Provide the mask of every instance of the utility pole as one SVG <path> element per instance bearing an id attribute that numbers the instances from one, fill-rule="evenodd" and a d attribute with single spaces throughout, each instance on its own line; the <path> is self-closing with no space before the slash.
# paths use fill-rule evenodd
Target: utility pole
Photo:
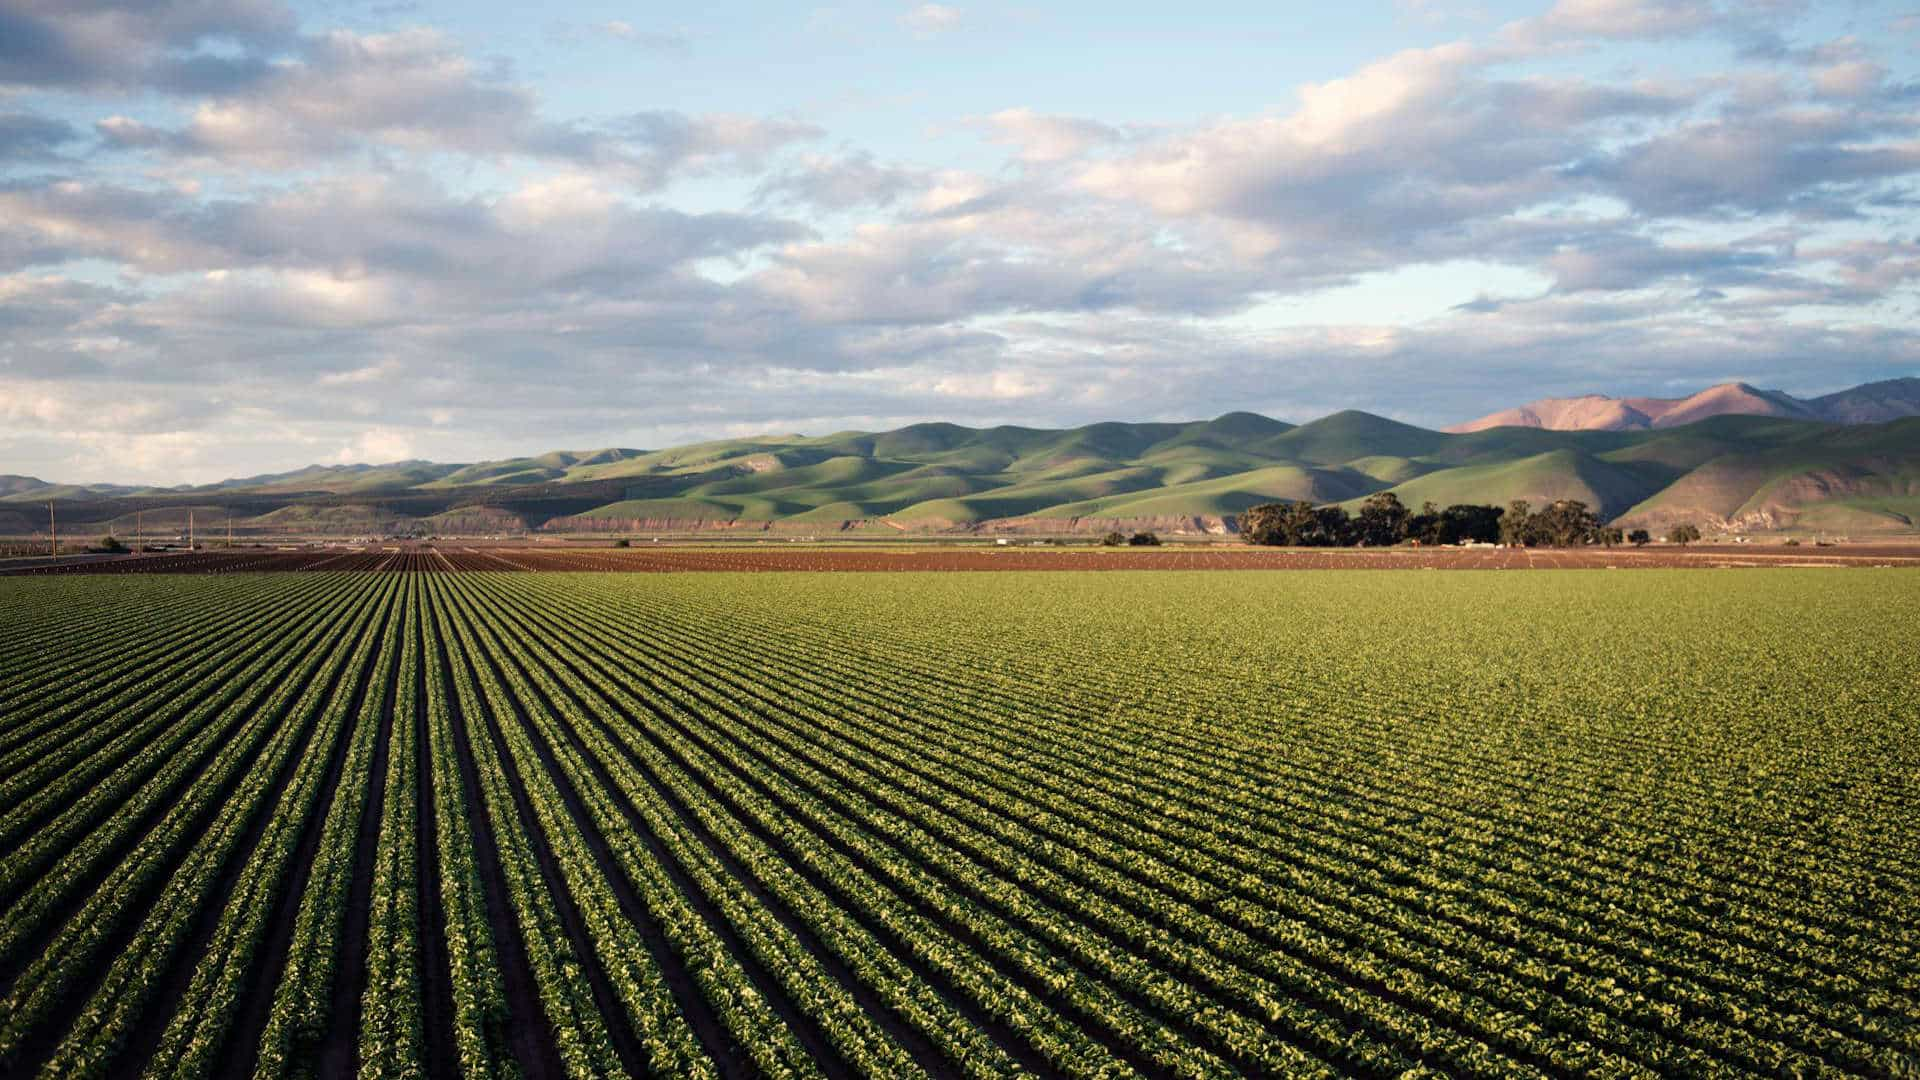
<path id="1" fill-rule="evenodd" d="M 189 551 L 191 552 L 194 548 L 194 513 L 191 508 L 189 511 Z"/>
<path id="2" fill-rule="evenodd" d="M 137 551 L 140 545 L 140 538 L 143 531 L 143 511 L 136 510 L 136 527 L 134 541 L 134 545 Z"/>
<path id="3" fill-rule="evenodd" d="M 51 548 L 50 557 L 57 558 L 58 553 L 57 534 L 55 516 L 55 504 L 52 500 L 48 501 L 50 542 Z"/>
<path id="4" fill-rule="evenodd" d="M 226 512 L 227 538 L 226 546 L 229 550 L 233 545 L 232 522 L 230 507 Z"/>

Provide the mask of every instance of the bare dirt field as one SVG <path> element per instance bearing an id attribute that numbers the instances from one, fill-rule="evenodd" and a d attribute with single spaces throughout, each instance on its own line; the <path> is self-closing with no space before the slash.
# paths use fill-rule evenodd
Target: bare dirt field
<path id="1" fill-rule="evenodd" d="M 31 574 L 215 573 L 298 571 L 518 571 L 657 572 L 1143 570 L 1353 569 L 1522 570 L 1533 569 L 1920 566 L 1920 545 L 1795 548 L 1768 546 L 1536 549 L 1501 548 L 1441 549 L 1276 549 L 1197 547 L 1152 550 L 1087 548 L 788 548 L 668 546 L 630 549 L 473 546 L 456 543 L 301 551 L 222 550 L 155 554 L 55 563 L 10 560 L 0 573 Z"/>

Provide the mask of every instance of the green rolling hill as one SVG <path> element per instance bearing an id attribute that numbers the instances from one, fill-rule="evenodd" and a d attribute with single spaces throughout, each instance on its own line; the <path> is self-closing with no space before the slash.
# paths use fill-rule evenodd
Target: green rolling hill
<path id="1" fill-rule="evenodd" d="M 1724 415 L 1681 426 L 1619 431 L 1497 427 L 1450 435 L 1351 410 L 1297 426 L 1243 411 L 1192 423 L 1102 423 L 1064 430 L 923 423 L 891 431 L 723 440 L 651 451 L 606 447 L 465 465 L 411 461 L 380 465 L 324 466 L 180 489 L 55 485 L 16 475 L 0 481 L 0 509 L 16 529 L 53 499 L 70 528 L 125 528 L 129 518 L 171 522 L 189 508 L 232 515 L 248 533 L 410 531 L 586 531 L 619 533 L 759 529 L 789 532 L 1085 532 L 1134 527 L 1179 531 L 1231 531 L 1235 514 L 1262 501 L 1299 500 L 1354 505 L 1372 493 L 1389 490 L 1409 505 L 1582 499 L 1621 524 L 1657 527 L 1684 520 L 1715 528 L 1888 534 L 1920 531 L 1920 417 L 1850 426 L 1769 416 Z"/>
<path id="2" fill-rule="evenodd" d="M 1504 505 L 1522 498 L 1538 506 L 1562 499 L 1578 499 L 1611 518 L 1659 490 L 1662 484 L 1653 470 L 1612 463 L 1578 449 L 1562 448 L 1509 461 L 1452 467 L 1430 472 L 1388 489 L 1410 507 L 1430 502 L 1443 506 L 1459 503 L 1481 503 Z"/>

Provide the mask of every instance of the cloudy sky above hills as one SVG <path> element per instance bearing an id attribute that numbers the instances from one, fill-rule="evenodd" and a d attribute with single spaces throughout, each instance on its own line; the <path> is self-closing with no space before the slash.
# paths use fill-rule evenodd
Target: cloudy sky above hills
<path id="1" fill-rule="evenodd" d="M 920 419 L 1065 425 L 1100 419 L 1189 419 L 1245 408 L 1297 421 L 1353 406 L 1436 427 L 1549 393 L 1681 394 L 1731 378 L 1808 394 L 1920 371 L 1920 12 L 1915 4 L 1581 0 L 1542 4 L 1366 0 L 1308 18 L 1280 5 L 945 4 L 729 5 L 658 15 L 634 4 L 480 5 L 439 0 L 0 0 L 0 469 L 64 480 L 197 481 L 319 462 L 499 457 L 565 446 L 657 446 L 717 435 L 893 426 Z"/>

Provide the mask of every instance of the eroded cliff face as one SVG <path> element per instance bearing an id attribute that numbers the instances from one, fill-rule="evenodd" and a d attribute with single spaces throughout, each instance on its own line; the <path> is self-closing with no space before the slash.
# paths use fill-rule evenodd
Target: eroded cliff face
<path id="1" fill-rule="evenodd" d="M 1237 519 L 1212 515 L 1160 515 L 1133 517 L 1027 518 L 998 519 L 982 523 L 972 531 L 986 534 L 1037 535 L 1041 534 L 1100 535 L 1116 531 L 1126 533 L 1145 531 L 1177 535 L 1184 534 L 1228 535 L 1238 533 Z"/>
<path id="2" fill-rule="evenodd" d="M 450 510 L 420 520 L 421 526 L 436 534 L 473 535 L 507 535 L 523 533 L 529 528 L 526 519 L 518 514 L 492 507 L 465 507 Z"/>
<path id="3" fill-rule="evenodd" d="M 1920 500 L 1920 479 L 1905 473 L 1899 461 L 1867 459 L 1851 464 L 1762 478 L 1759 469 L 1752 470 L 1744 490 L 1734 484 L 1738 471 L 1724 468 L 1715 476 L 1687 477 L 1655 505 L 1622 516 L 1619 525 L 1658 529 L 1674 523 L 1688 522 L 1716 530 L 1755 532 L 1786 531 L 1814 527 L 1893 533 L 1912 531 L 1918 524 L 1912 514 L 1900 508 L 1901 500 Z M 1690 481 L 1702 488 L 1697 493 L 1683 490 Z M 1706 480 L 1718 480 L 1708 487 Z"/>
<path id="4" fill-rule="evenodd" d="M 782 535 L 836 535 L 867 532 L 881 538 L 888 535 L 1000 535 L 1023 536 L 1100 535 L 1114 531 L 1126 532 L 1147 531 L 1177 535 L 1188 534 L 1231 535 L 1237 533 L 1237 519 L 1212 515 L 1165 515 L 1140 517 L 1008 518 L 961 524 L 932 518 L 905 524 L 885 518 L 863 518 L 822 522 L 770 521 L 733 518 L 620 518 L 576 516 L 555 518 L 540 526 L 540 531 L 562 533 L 612 533 L 715 534 L 764 533 Z"/>
<path id="5" fill-rule="evenodd" d="M 734 518 L 622 517 L 583 516 L 554 517 L 540 526 L 540 531 L 568 533 L 640 533 L 649 532 L 679 534 L 708 532 L 781 531 L 835 530 L 838 526 L 794 526 L 779 522 L 755 521 Z"/>

